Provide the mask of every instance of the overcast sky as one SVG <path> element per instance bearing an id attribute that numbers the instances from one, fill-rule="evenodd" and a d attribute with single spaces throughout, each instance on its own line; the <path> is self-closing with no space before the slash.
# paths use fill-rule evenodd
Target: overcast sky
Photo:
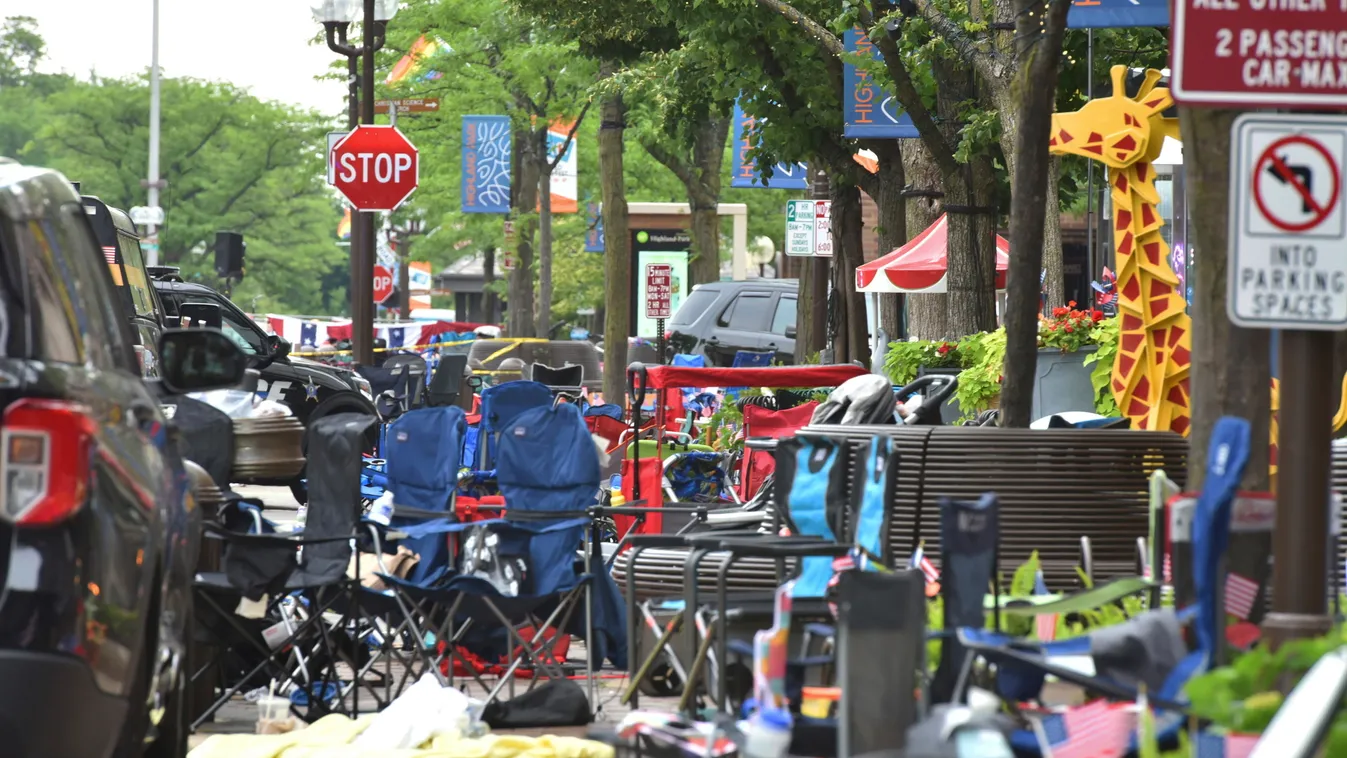
<path id="1" fill-rule="evenodd" d="M 324 46 L 308 42 L 322 27 L 312 20 L 309 0 L 160 0 L 160 65 L 165 76 L 183 76 L 234 83 L 263 99 L 289 102 L 337 116 L 343 111 L 344 83 L 332 80 L 316 81 L 337 57 Z M 91 70 L 108 77 L 134 75 L 150 67 L 152 0 L 0 0 L 0 16 L 25 15 L 37 19 L 38 30 L 47 42 L 47 58 L 40 70 L 86 76 Z"/>

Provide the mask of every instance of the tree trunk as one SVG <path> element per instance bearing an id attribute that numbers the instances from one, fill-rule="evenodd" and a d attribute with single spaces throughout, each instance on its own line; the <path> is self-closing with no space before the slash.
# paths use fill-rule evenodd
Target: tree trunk
<path id="1" fill-rule="evenodd" d="M 624 179 L 624 131 L 626 110 L 620 95 L 612 95 L 604 98 L 601 104 L 601 121 L 598 138 L 605 254 L 604 376 L 603 393 L 608 402 L 622 405 L 625 395 L 628 339 L 631 327 L 630 318 L 631 290 L 630 286 L 631 258 L 628 224 L 628 210 Z M 619 69 L 616 63 L 606 60 L 600 64 L 599 79 L 608 79 Z"/>
<path id="2" fill-rule="evenodd" d="M 831 200 L 831 227 L 834 249 L 832 272 L 833 296 L 836 300 L 837 330 L 835 359 L 837 363 L 857 361 L 868 368 L 870 360 L 867 323 L 864 296 L 856 290 L 854 272 L 863 262 L 862 234 L 863 228 L 860 190 L 855 186 L 835 179 L 830 182 Z"/>
<path id="3" fill-rule="evenodd" d="M 722 186 L 721 181 L 725 150 L 731 119 L 723 116 L 707 119 L 698 125 L 694 138 L 691 173 L 693 180 L 687 188 L 691 213 L 691 232 L 693 255 L 689 268 L 690 285 L 719 281 L 721 260 L 720 255 L 721 230 L 718 209 Z"/>
<path id="4" fill-rule="evenodd" d="M 947 297 L 943 294 L 914 294 L 907 296 L 908 324 L 909 336 L 924 340 L 942 339 L 948 335 Z M 902 156 L 908 186 L 920 193 L 941 193 L 943 186 L 938 168 L 924 144 L 917 140 L 911 140 L 904 145 Z M 904 242 L 925 230 L 938 220 L 943 211 L 943 199 L 923 194 L 906 198 L 905 209 L 907 233 Z"/>
<path id="5" fill-rule="evenodd" d="M 483 321 L 488 324 L 497 324 L 499 320 L 498 311 L 500 299 L 492 287 L 496 280 L 495 267 L 496 251 L 495 247 L 487 247 L 482 250 L 483 262 Z M 466 314 L 456 314 L 458 321 L 470 321 Z"/>
<path id="6" fill-rule="evenodd" d="M 1050 175 L 1054 174 L 1049 148 L 1051 124 L 1061 46 L 1069 3 L 1055 0 L 1043 21 L 1044 31 L 1041 36 L 1034 33 L 1033 10 L 1044 11 L 1046 3 L 1016 0 L 1017 37 L 1030 39 L 1023 60 L 1016 74 L 1013 90 L 1014 120 L 1018 127 L 1012 149 L 1017 158 L 1012 175 L 1010 246 L 1012 253 L 1008 275 L 1008 296 L 1005 321 L 1007 339 L 1000 404 L 1000 425 L 1027 429 L 1031 421 L 1033 390 L 1036 379 L 1039 302 L 1040 298 L 1039 277 L 1042 269 L 1047 216 L 1054 215 L 1049 207 L 1058 205 L 1056 195 L 1050 193 Z"/>
<path id="7" fill-rule="evenodd" d="M 539 154 L 542 158 L 539 162 L 539 234 L 538 257 L 539 267 L 537 293 L 537 316 L 535 332 L 539 338 L 549 338 L 551 321 L 552 275 L 552 210 L 550 186 L 552 171 L 551 164 L 546 149 L 547 131 L 543 130 L 540 134 Z"/>
<path id="8" fill-rule="evenodd" d="M 1051 156 L 1049 162 L 1046 193 L 1047 203 L 1044 220 L 1042 251 L 1042 268 L 1046 269 L 1046 304 L 1049 308 L 1063 306 L 1068 302 L 1065 287 L 1063 250 L 1062 248 L 1060 186 L 1061 156 Z"/>
<path id="9" fill-rule="evenodd" d="M 942 173 L 941 182 L 945 193 L 944 204 L 948 227 L 947 247 L 946 304 L 948 319 L 945 338 L 955 339 L 992 328 L 985 317 L 986 309 L 994 299 L 994 291 L 987 291 L 983 273 L 982 257 L 988 253 L 979 221 L 981 199 L 975 188 L 978 180 L 971 165 L 961 163 L 952 171 Z M 939 86 L 937 100 L 940 115 L 945 119 L 943 129 L 950 144 L 957 144 L 956 127 L 961 118 L 964 102 L 977 96 L 974 79 L 966 68 L 945 62 L 937 62 L 932 66 Z"/>
<path id="10" fill-rule="evenodd" d="M 1189 381 L 1192 427 L 1189 450 L 1188 489 L 1200 488 L 1206 468 L 1206 455 L 1213 426 L 1222 415 L 1234 415 L 1251 421 L 1250 456 L 1242 486 L 1248 490 L 1268 490 L 1268 443 L 1270 439 L 1270 380 L 1269 331 L 1238 328 L 1226 317 L 1230 131 L 1236 111 L 1179 108 L 1189 191 L 1189 218 L 1197 245 L 1192 269 L 1194 297 L 1191 309 L 1192 337 L 1192 358 Z M 1329 415 L 1336 409 L 1323 409 Z"/>
<path id="11" fill-rule="evenodd" d="M 907 181 L 903 163 L 903 150 L 900 142 L 893 141 L 882 144 L 876 152 L 879 166 L 876 176 L 878 191 L 875 198 L 878 214 L 877 236 L 880 256 L 885 255 L 906 242 L 908 238 L 906 199 L 902 194 Z M 905 335 L 904 312 L 905 296 L 900 294 L 880 294 L 878 298 L 880 321 L 882 328 L 888 340 L 901 340 Z"/>
<path id="12" fill-rule="evenodd" d="M 517 188 L 512 199 L 515 218 L 516 249 L 515 268 L 510 274 L 508 333 L 513 337 L 529 338 L 537 335 L 534 326 L 534 288 L 533 271 L 534 233 L 538 223 L 537 209 L 540 167 L 536 147 L 537 141 L 536 132 L 528 131 L 515 140 L 518 159 L 518 180 L 513 186 Z"/>

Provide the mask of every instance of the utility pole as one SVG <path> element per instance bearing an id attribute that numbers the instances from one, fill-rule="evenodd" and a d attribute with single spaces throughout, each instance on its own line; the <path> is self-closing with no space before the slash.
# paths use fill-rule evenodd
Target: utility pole
<path id="1" fill-rule="evenodd" d="M 150 98 L 148 176 L 145 185 L 148 191 L 147 203 L 150 208 L 158 208 L 160 201 L 160 190 L 163 185 L 160 179 L 160 79 L 159 56 L 159 0 L 152 0 L 152 55 L 150 75 Z M 156 266 L 159 262 L 159 243 L 156 225 L 151 224 L 146 227 L 147 246 L 146 266 Z"/>

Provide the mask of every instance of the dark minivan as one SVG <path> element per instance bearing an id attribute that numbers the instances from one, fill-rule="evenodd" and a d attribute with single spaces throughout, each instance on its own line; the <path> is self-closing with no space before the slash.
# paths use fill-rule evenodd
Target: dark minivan
<path id="1" fill-rule="evenodd" d="M 107 261 L 74 187 L 62 175 L 0 158 L 0 682 L 0 754 L 7 756 L 176 757 L 185 754 L 187 734 L 181 686 L 201 516 L 190 490 L 179 439 L 160 409 L 166 395 L 236 385 L 247 367 L 241 352 L 218 330 L 157 330 L 158 378 L 145 379 L 134 347 L 149 337 L 135 334 Z"/>
<path id="2" fill-rule="evenodd" d="M 754 279 L 752 280 L 716 282 L 696 286 L 672 318 L 670 328 L 670 343 L 676 353 L 705 355 L 708 365 L 730 367 L 737 351 L 776 351 L 776 362 L 794 364 L 798 281 L 793 279 Z"/>

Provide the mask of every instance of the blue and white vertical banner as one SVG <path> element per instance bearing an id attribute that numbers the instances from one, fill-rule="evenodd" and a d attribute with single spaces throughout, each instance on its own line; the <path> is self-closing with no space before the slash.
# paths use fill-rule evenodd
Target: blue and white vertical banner
<path id="1" fill-rule="evenodd" d="M 511 145 L 511 125 L 509 116 L 465 115 L 462 122 L 462 154 L 461 209 L 466 213 L 506 214 L 510 211 Z"/>
<path id="2" fill-rule="evenodd" d="M 1168 27 L 1170 23 L 1169 0 L 1074 0 L 1067 18 L 1067 27 L 1075 29 L 1098 28 L 1146 27 Z"/>
<path id="3" fill-rule="evenodd" d="M 884 91 L 875 83 L 870 72 L 844 60 L 843 68 L 844 134 L 845 138 L 869 138 L 894 139 L 917 138 L 919 135 L 909 116 L 901 110 L 901 105 L 892 95 Z M 872 56 L 878 66 L 883 59 L 871 40 L 858 29 L 851 29 L 844 34 L 846 51 Z"/>
<path id="4" fill-rule="evenodd" d="M 600 205 L 589 201 L 586 206 L 586 215 L 587 225 L 584 248 L 586 252 L 601 253 L 605 252 L 604 231 Z"/>
<path id="5" fill-rule="evenodd" d="M 734 147 L 732 154 L 732 188 L 806 189 L 808 187 L 807 166 L 803 163 L 779 163 L 774 166 L 771 178 L 764 180 L 757 170 L 755 163 L 749 159 L 748 154 L 754 145 L 751 141 L 751 134 L 757 121 L 745 113 L 738 101 L 736 101 L 733 114 L 732 134 Z"/>

